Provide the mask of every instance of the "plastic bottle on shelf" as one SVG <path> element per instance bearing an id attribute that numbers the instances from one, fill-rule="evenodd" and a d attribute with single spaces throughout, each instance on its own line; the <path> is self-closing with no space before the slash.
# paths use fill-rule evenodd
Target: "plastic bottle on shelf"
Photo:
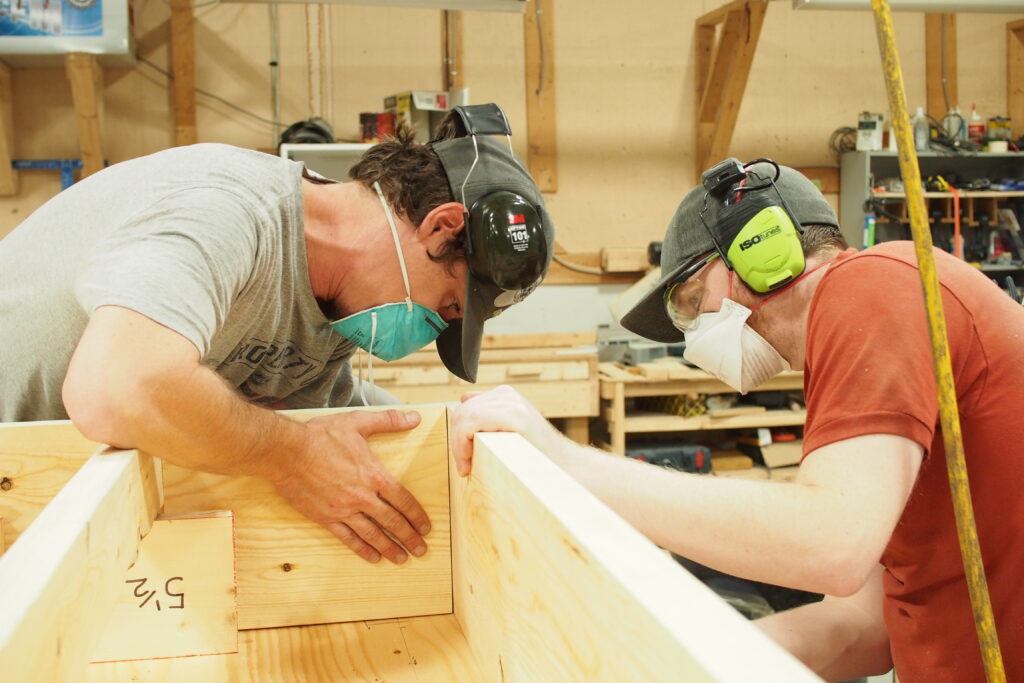
<path id="1" fill-rule="evenodd" d="M 967 131 L 968 139 L 980 145 L 985 135 L 986 126 L 985 121 L 977 112 L 975 104 L 972 104 L 971 113 Z"/>
<path id="2" fill-rule="evenodd" d="M 924 113 L 923 107 L 918 107 L 915 115 L 912 120 L 912 124 L 915 148 L 918 151 L 928 151 L 930 138 L 930 128 L 928 120 Z"/>
<path id="3" fill-rule="evenodd" d="M 955 107 L 949 111 L 942 121 L 944 131 L 950 140 L 963 140 L 967 139 L 966 121 L 960 112 L 959 107 Z"/>

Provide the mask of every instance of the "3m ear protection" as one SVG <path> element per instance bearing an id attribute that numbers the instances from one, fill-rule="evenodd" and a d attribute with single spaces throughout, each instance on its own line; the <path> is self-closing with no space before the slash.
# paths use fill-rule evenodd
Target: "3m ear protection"
<path id="1" fill-rule="evenodd" d="M 733 157 L 718 163 L 702 175 L 702 183 L 705 189 L 704 204 L 699 215 L 704 227 L 708 230 L 716 249 L 729 269 L 734 270 L 742 281 L 755 292 L 766 293 L 782 286 L 798 277 L 805 269 L 803 249 L 798 237 L 804 230 L 786 203 L 776 184 L 781 174 L 778 164 L 771 159 L 759 159 L 743 164 Z M 774 177 L 764 177 L 750 168 L 759 163 L 769 164 L 775 168 Z M 709 225 L 708 206 L 713 201 L 718 203 L 717 217 Z"/>
<path id="2" fill-rule="evenodd" d="M 496 104 L 458 106 L 453 109 L 461 126 L 460 133 L 473 148 L 473 162 L 460 188 L 461 196 L 457 198 L 467 207 L 464 216 L 464 228 L 467 262 L 471 273 L 506 290 L 525 290 L 536 285 L 545 273 L 548 247 L 541 214 L 529 199 L 515 192 L 498 189 L 484 194 L 468 206 L 466 199 L 466 187 L 480 158 L 480 151 L 476 136 L 481 135 L 504 135 L 508 142 L 508 154 L 513 164 L 522 167 L 512 150 L 510 126 L 502 109 Z M 497 187 L 501 185 L 500 180 L 496 179 L 492 183 Z"/>

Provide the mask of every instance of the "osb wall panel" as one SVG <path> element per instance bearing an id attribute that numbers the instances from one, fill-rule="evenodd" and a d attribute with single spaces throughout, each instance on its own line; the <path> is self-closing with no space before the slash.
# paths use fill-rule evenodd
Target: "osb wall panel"
<path id="1" fill-rule="evenodd" d="M 669 217 L 694 178 L 693 21 L 721 1 L 651 0 L 627 6 L 615 0 L 560 0 L 554 8 L 559 168 L 559 192 L 547 197 L 563 244 L 571 251 L 595 251 L 601 246 L 641 246 L 661 237 Z M 859 110 L 885 111 L 887 106 L 870 12 L 795 11 L 782 1 L 770 3 L 730 153 L 743 158 L 768 155 L 795 166 L 835 163 L 826 143 L 833 128 L 854 123 Z M 433 89 L 440 86 L 440 36 L 437 10 L 332 5 L 333 122 L 338 138 L 353 139 L 358 133 L 358 112 L 379 109 L 384 95 L 410 88 Z M 270 117 L 269 10 L 265 5 L 220 4 L 196 10 L 197 85 L 265 117 Z M 160 150 L 174 143 L 167 78 L 141 62 L 133 68 L 105 70 L 105 151 L 111 163 Z M 516 132 L 525 132 L 522 26 L 519 15 L 470 11 L 465 17 L 465 80 L 474 102 L 498 101 L 506 108 Z M 62 69 L 14 70 L 17 158 L 75 157 L 78 151 L 70 94 Z M 960 106 L 966 111 L 974 101 L 986 117 L 1005 108 L 1005 24 L 1024 15 L 962 14 L 957 18 Z M 304 7 L 280 6 L 282 117 L 286 124 L 308 116 Z M 199 139 L 259 148 L 272 147 L 272 129 L 201 95 L 197 98 Z M 924 101 L 924 22 L 922 14 L 896 13 L 895 22 L 911 107 Z M 56 173 L 23 173 L 25 187 L 17 198 L 0 198 L 0 235 L 4 235 L 60 187 Z M 170 9 L 158 0 L 136 2 L 136 30 L 142 55 L 164 68 L 167 64 L 167 46 L 160 41 Z M 515 141 L 521 155 L 525 150 L 525 135 Z"/>

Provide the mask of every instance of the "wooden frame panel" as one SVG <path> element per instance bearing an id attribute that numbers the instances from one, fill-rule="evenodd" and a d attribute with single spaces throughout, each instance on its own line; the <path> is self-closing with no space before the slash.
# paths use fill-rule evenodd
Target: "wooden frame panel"
<path id="1" fill-rule="evenodd" d="M 427 537 L 428 553 L 398 566 L 387 564 L 371 565 L 358 558 L 326 530 L 298 514 L 282 500 L 267 481 L 254 477 L 233 477 L 197 472 L 165 463 L 166 516 L 228 508 L 235 512 L 239 628 L 243 629 L 451 613 L 450 525 L 448 511 L 447 425 L 444 405 L 416 406 L 422 417 L 420 425 L 409 432 L 371 437 L 371 447 L 384 464 L 418 498 L 432 520 L 433 530 Z M 0 513 L 9 545 L 28 527 L 39 511 L 72 476 L 95 445 L 81 437 L 70 422 L 0 424 L 0 475 L 13 480 L 12 489 L 0 492 Z M 285 411 L 281 414 L 302 420 L 346 409 Z"/>
<path id="2" fill-rule="evenodd" d="M 517 434 L 478 434 L 475 439 L 474 469 L 470 477 L 460 479 L 452 467 L 452 506 L 455 613 L 487 679 L 498 681 L 652 680 L 798 682 L 820 680 L 784 651 Z M 735 656 L 741 642 L 743 657 Z"/>
<path id="3" fill-rule="evenodd" d="M 0 654 L 6 679 L 14 681 L 48 681 L 79 680 L 119 589 L 117 580 L 135 560 L 140 538 L 147 533 L 162 503 L 158 467 L 150 456 L 133 451 L 107 452 L 95 454 L 53 499 L 21 538 L 0 559 Z"/>
<path id="4" fill-rule="evenodd" d="M 104 664 L 89 667 L 89 680 L 119 680 L 129 675 L 141 680 L 289 680 L 326 675 L 334 681 L 351 675 L 396 680 L 579 680 L 808 681 L 819 680 L 517 434 L 478 434 L 474 470 L 469 478 L 454 478 L 448 498 L 449 459 L 442 454 L 444 505 L 449 506 L 458 543 L 450 552 L 435 545 L 431 550 L 454 564 L 453 614 L 359 623 L 285 627 L 242 632 L 237 654 Z M 0 562 L 0 590 L 12 594 L 38 584 L 18 605 L 38 621 L 0 615 L 0 653 L 13 680 L 61 680 L 88 660 L 87 642 L 103 612 L 83 608 L 86 599 L 103 603 L 118 583 L 88 570 L 97 567 L 128 566 L 141 529 L 154 517 L 158 501 L 141 493 L 154 491 L 155 473 L 145 475 L 146 457 L 128 452 L 92 457 Z M 255 590 L 273 591 L 281 573 L 275 563 L 296 551 L 308 553 L 291 574 L 316 562 L 318 554 L 341 546 L 333 537 L 315 538 L 315 525 L 281 512 L 270 493 L 241 478 L 232 481 L 206 480 L 168 468 L 168 511 L 230 501 L 238 519 L 248 512 L 262 536 L 250 542 L 267 556 L 263 585 L 257 568 L 250 568 Z M 424 417 L 419 430 L 375 439 L 375 452 L 390 465 L 406 463 L 413 472 L 420 453 L 447 449 L 447 413 L 443 406 L 418 407 Z M 332 575 L 328 590 L 352 593 L 375 590 L 390 568 L 416 592 L 422 587 L 407 570 L 416 560 L 402 568 L 362 565 L 373 580 Z M 59 531 L 92 553 L 84 560 L 40 541 L 60 517 Z M 72 558 L 64 580 L 48 574 L 35 577 L 34 556 L 18 548 L 29 548 L 48 559 Z M 344 618 L 301 605 L 290 613 L 297 623 Z M 115 481 L 97 485 L 98 467 L 120 462 Z M 53 609 L 55 593 L 70 596 L 71 609 Z M 98 499 L 95 515 L 77 503 L 83 498 Z M 294 411 L 297 418 L 308 418 L 326 411 Z M 419 596 L 406 593 L 405 606 L 414 608 Z M 61 657 L 49 657 L 59 640 Z M 320 585 L 314 598 L 330 597 Z M 302 591 L 277 596 L 287 601 Z M 432 514 L 436 531 L 442 521 Z"/>

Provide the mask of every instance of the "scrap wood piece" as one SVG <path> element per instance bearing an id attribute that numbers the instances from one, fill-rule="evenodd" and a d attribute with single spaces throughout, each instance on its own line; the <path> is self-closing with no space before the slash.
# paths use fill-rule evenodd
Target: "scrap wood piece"
<path id="1" fill-rule="evenodd" d="M 170 0 L 171 14 L 170 23 L 171 35 L 170 46 L 171 68 L 173 76 L 172 88 L 175 124 L 175 145 L 179 146 L 197 143 L 195 82 L 194 16 L 191 0 Z"/>
<path id="2" fill-rule="evenodd" d="M 926 93 L 926 113 L 940 122 L 947 113 L 947 94 L 949 106 L 956 106 L 958 101 L 956 15 L 949 13 L 925 13 Z"/>
<path id="3" fill-rule="evenodd" d="M 121 575 L 135 560 L 139 541 L 148 531 L 162 502 L 158 466 L 150 456 L 134 451 L 105 451 L 94 455 L 57 494 L 28 529 L 0 559 L 0 657 L 6 679 L 16 681 L 81 680 L 93 646 L 115 600 L 118 585 L 111 577 Z"/>
<path id="4" fill-rule="evenodd" d="M 235 601 L 235 581 L 233 516 L 231 510 L 218 510 L 174 517 L 162 517 L 154 521 L 151 531 L 140 543 L 138 560 L 117 580 L 118 596 L 110 617 L 91 656 L 93 662 L 118 661 L 233 653 L 238 651 L 237 611 Z"/>

